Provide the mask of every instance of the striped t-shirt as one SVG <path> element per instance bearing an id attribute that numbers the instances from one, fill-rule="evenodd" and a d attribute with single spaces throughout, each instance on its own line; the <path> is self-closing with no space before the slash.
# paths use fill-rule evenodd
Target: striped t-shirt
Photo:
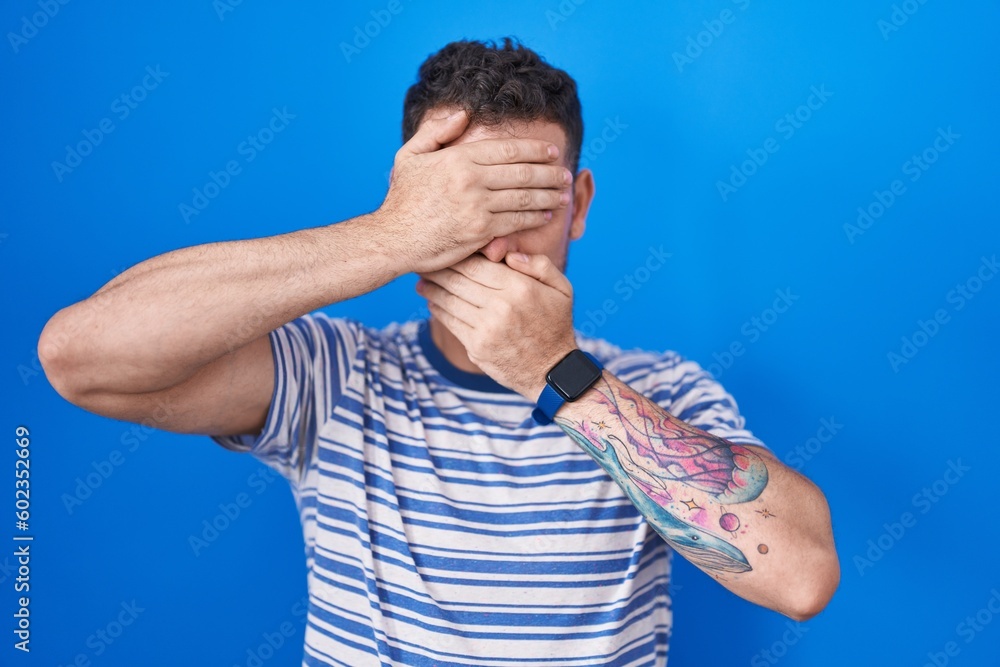
<path id="1" fill-rule="evenodd" d="M 300 514 L 305 538 L 309 600 L 303 664 L 365 667 L 369 665 L 520 666 L 665 665 L 671 631 L 670 550 L 608 475 L 556 425 L 540 426 L 531 419 L 531 403 L 485 376 L 463 372 L 449 364 L 431 340 L 426 320 L 374 330 L 353 321 L 316 314 L 297 319 L 271 333 L 276 385 L 265 427 L 260 435 L 215 438 L 223 447 L 252 453 L 290 481 Z M 603 341 L 577 336 L 580 348 L 595 355 L 610 372 L 683 420 L 736 443 L 762 445 L 745 427 L 731 396 L 698 365 L 675 354 L 621 350 Z"/>

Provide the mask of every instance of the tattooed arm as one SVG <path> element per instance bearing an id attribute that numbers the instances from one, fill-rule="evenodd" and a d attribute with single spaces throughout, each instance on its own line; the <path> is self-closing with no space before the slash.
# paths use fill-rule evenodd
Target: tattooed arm
<path id="1" fill-rule="evenodd" d="M 809 619 L 825 607 L 839 582 L 839 566 L 833 542 L 829 511 L 823 494 L 809 480 L 784 466 L 763 448 L 734 444 L 682 422 L 605 371 L 598 383 L 576 402 L 564 404 L 554 420 L 610 474 L 657 532 L 680 554 L 738 595 L 798 620 Z"/>

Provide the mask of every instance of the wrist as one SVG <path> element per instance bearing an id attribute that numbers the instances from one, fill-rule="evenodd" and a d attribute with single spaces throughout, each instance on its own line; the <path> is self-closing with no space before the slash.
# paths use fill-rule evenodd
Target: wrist
<path id="1" fill-rule="evenodd" d="M 523 382 L 522 387 L 517 389 L 520 394 L 533 403 L 537 401 L 541 393 L 547 385 L 547 375 L 558 363 L 577 347 L 574 341 L 556 348 L 550 353 L 541 358 L 540 362 L 535 364 Z"/>
<path id="2" fill-rule="evenodd" d="M 390 271 L 393 279 L 417 271 L 418 260 L 414 255 L 415 244 L 403 233 L 408 226 L 396 224 L 396 216 L 380 208 L 370 213 L 359 216 L 352 221 L 358 223 L 366 238 L 367 247 L 362 249 L 378 259 L 381 265 Z"/>

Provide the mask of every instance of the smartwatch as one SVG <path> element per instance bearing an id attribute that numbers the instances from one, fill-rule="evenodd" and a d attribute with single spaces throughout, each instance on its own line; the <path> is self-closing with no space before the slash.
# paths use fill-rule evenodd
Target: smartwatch
<path id="1" fill-rule="evenodd" d="M 573 402 L 594 385 L 601 376 L 603 366 L 594 356 L 579 349 L 574 349 L 555 365 L 546 375 L 546 384 L 537 401 L 537 407 L 532 411 L 532 416 L 536 422 L 542 425 L 550 424 L 559 408 L 566 402 Z"/>

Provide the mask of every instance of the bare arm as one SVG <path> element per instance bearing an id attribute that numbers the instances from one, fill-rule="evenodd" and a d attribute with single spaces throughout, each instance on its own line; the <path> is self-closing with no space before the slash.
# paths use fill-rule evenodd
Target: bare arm
<path id="1" fill-rule="evenodd" d="M 567 170 L 557 164 L 558 148 L 547 142 L 521 139 L 491 140 L 442 148 L 463 133 L 469 120 L 462 114 L 426 119 L 415 136 L 397 153 L 389 192 L 379 211 L 340 223 L 273 237 L 196 246 L 152 258 L 123 273 L 86 300 L 59 311 L 46 325 L 39 342 L 39 357 L 53 386 L 68 400 L 96 413 L 130 421 L 152 421 L 159 429 L 220 435 L 258 432 L 264 424 L 272 392 L 273 368 L 267 333 L 309 311 L 371 291 L 406 272 L 444 267 L 474 252 L 498 236 L 543 224 L 560 205 L 560 194 L 568 185 Z"/>
<path id="2" fill-rule="evenodd" d="M 269 238 L 211 244 L 178 250 L 146 261 L 125 272 L 88 299 L 60 311 L 49 321 L 40 339 L 39 352 L 52 385 L 69 400 L 100 414 L 138 422 L 158 401 L 171 407 L 171 417 L 162 421 L 161 428 L 212 433 L 253 432 L 262 426 L 271 394 L 271 360 L 267 332 L 317 308 L 370 291 L 396 277 L 403 266 L 391 257 L 377 218 L 364 216 L 338 224 Z"/>

